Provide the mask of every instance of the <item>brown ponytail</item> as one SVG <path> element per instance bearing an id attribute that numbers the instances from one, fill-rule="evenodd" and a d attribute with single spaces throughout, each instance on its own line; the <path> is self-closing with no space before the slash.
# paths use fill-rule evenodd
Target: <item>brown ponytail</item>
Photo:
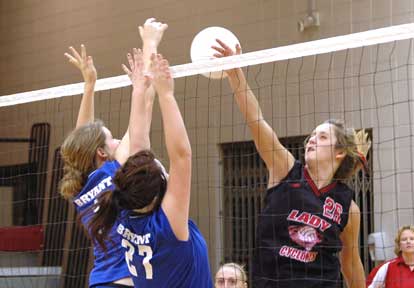
<path id="1" fill-rule="evenodd" d="M 69 199 L 77 195 L 82 188 L 90 172 L 91 172 L 97 168 L 95 160 L 96 150 L 100 147 L 105 147 L 105 141 L 106 137 L 103 131 L 103 124 L 100 120 L 86 125 L 74 130 L 68 135 L 61 147 L 61 153 L 64 163 L 64 175 L 60 183 L 60 192 L 65 199 Z"/>
<path id="2" fill-rule="evenodd" d="M 121 210 L 136 210 L 145 208 L 145 214 L 149 214 L 158 209 L 166 191 L 167 185 L 167 179 L 163 168 L 155 158 L 154 154 L 151 151 L 145 150 L 130 156 L 117 172 L 114 178 L 115 190 L 102 193 L 98 199 L 97 205 L 92 208 L 99 208 L 94 215 L 92 220 L 88 223 L 89 230 L 93 240 L 96 241 L 105 251 L 106 247 L 104 242 L 107 236 L 119 215 Z"/>
<path id="3" fill-rule="evenodd" d="M 88 224 L 90 235 L 92 236 L 92 240 L 96 241 L 106 252 L 105 238 L 107 240 L 107 236 L 115 222 L 118 216 L 121 209 L 117 195 L 121 193 L 118 189 L 113 191 L 107 191 L 102 193 L 98 198 L 98 203 L 94 205 L 84 213 L 94 213 L 90 210 L 94 210 L 96 211 L 92 219 Z"/>
<path id="4" fill-rule="evenodd" d="M 334 128 L 335 135 L 337 139 L 336 148 L 343 149 L 346 154 L 339 167 L 335 173 L 334 178 L 338 180 L 345 180 L 351 177 L 356 173 L 362 168 L 368 169 L 366 158 L 365 158 L 371 146 L 371 142 L 368 138 L 368 135 L 363 128 L 357 134 L 354 129 L 350 128 L 345 128 L 344 124 L 341 120 L 331 119 L 324 122 L 325 123 L 331 124 Z"/>

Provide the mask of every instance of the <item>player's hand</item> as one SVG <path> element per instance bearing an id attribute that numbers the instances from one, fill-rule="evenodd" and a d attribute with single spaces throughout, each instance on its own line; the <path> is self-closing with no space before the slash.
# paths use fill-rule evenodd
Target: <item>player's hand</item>
<path id="1" fill-rule="evenodd" d="M 170 94 L 173 94 L 174 88 L 174 81 L 171 74 L 168 61 L 160 54 L 152 54 L 151 57 L 152 64 L 151 65 L 151 71 L 152 83 L 158 93 L 160 97 Z"/>
<path id="2" fill-rule="evenodd" d="M 150 18 L 145 21 L 145 22 L 143 26 L 138 27 L 140 35 L 145 46 L 146 45 L 153 45 L 158 46 L 162 38 L 164 32 L 168 27 L 168 25 L 164 23 L 158 22 L 157 22 L 155 18 Z"/>
<path id="3" fill-rule="evenodd" d="M 148 88 L 150 84 L 150 78 L 144 71 L 144 65 L 142 51 L 139 49 L 133 48 L 132 56 L 129 52 L 127 55 L 128 62 L 129 64 L 129 68 L 123 64 L 122 67 L 124 71 L 130 79 L 134 89 L 144 90 Z"/>
<path id="4" fill-rule="evenodd" d="M 217 58 L 220 58 L 230 56 L 243 54 L 241 48 L 239 44 L 236 44 L 235 49 L 235 50 L 232 49 L 222 41 L 218 39 L 216 39 L 216 42 L 220 45 L 216 46 L 212 46 L 210 47 L 218 52 L 213 55 L 213 56 Z M 231 75 L 231 74 L 235 73 L 235 69 L 233 69 L 225 71 L 230 77 Z"/>
<path id="5" fill-rule="evenodd" d="M 88 83 L 95 83 L 97 79 L 97 73 L 96 69 L 94 65 L 92 56 L 87 56 L 86 49 L 86 48 L 82 43 L 81 48 L 81 54 L 80 54 L 71 46 L 69 49 L 71 53 L 64 53 L 64 54 L 69 61 L 71 63 L 75 66 L 81 71 L 84 81 Z"/>
<path id="6" fill-rule="evenodd" d="M 371 141 L 369 138 L 368 132 L 367 134 L 364 129 L 355 134 L 355 142 L 357 146 L 357 150 L 361 153 L 366 157 L 368 153 L 371 146 Z"/>

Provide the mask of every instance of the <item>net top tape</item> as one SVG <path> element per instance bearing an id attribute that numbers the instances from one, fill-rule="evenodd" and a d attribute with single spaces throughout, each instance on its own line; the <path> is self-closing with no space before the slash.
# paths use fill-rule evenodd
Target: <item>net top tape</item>
<path id="1" fill-rule="evenodd" d="M 214 59 L 195 63 L 189 63 L 170 67 L 174 78 L 178 78 L 211 72 L 222 71 L 238 67 L 243 67 L 260 64 L 309 56 L 362 47 L 407 39 L 414 38 L 414 23 L 410 23 L 356 33 L 307 42 L 263 50 L 227 57 Z M 31 102 L 82 94 L 84 82 L 19 93 L 8 95 L 0 96 L 0 107 L 9 106 Z M 95 91 L 100 91 L 125 87 L 131 85 L 129 78 L 125 75 L 111 77 L 97 80 L 95 87 Z"/>

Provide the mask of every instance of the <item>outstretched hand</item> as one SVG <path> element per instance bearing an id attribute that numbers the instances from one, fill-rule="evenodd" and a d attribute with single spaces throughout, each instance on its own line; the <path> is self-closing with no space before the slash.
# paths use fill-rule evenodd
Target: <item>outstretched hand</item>
<path id="1" fill-rule="evenodd" d="M 369 138 L 368 133 L 365 132 L 365 129 L 361 130 L 355 134 L 355 141 L 357 149 L 357 151 L 359 155 L 359 163 L 354 169 L 354 174 L 360 169 L 364 169 L 366 173 L 369 173 L 369 169 L 367 160 L 366 159 L 368 153 L 371 146 L 371 141 Z"/>
<path id="2" fill-rule="evenodd" d="M 81 54 L 80 54 L 71 46 L 69 49 L 71 53 L 64 53 L 64 54 L 69 61 L 71 63 L 75 66 L 81 71 L 83 78 L 85 82 L 93 83 L 96 82 L 97 78 L 97 73 L 96 69 L 94 65 L 92 56 L 87 56 L 86 49 L 86 48 L 82 43 L 81 48 Z"/>
<path id="3" fill-rule="evenodd" d="M 240 55 L 242 52 L 241 48 L 239 44 L 236 44 L 235 49 L 236 50 L 234 50 L 227 45 L 222 41 L 218 39 L 216 39 L 216 42 L 220 45 L 218 46 L 212 46 L 210 47 L 218 52 L 219 53 L 215 53 L 213 56 L 217 58 L 219 58 L 236 55 Z M 235 69 L 231 69 L 231 70 L 224 71 L 229 75 L 235 72 Z"/>
<path id="4" fill-rule="evenodd" d="M 212 46 L 211 48 L 217 51 L 219 53 L 215 53 L 213 56 L 217 58 L 225 57 L 230 56 L 236 55 L 240 55 L 242 52 L 241 48 L 239 44 L 236 44 L 235 49 L 236 50 L 233 50 L 227 45 L 222 41 L 220 39 L 216 39 L 216 42 L 221 46 Z"/>
<path id="5" fill-rule="evenodd" d="M 172 94 L 174 90 L 174 81 L 171 74 L 169 64 L 167 60 L 163 58 L 162 54 L 152 54 L 151 57 L 152 64 L 151 65 L 152 83 L 158 93 L 160 97 L 171 93 Z"/>
<path id="6" fill-rule="evenodd" d="M 122 64 L 122 67 L 125 73 L 127 74 L 131 81 L 134 89 L 147 89 L 150 84 L 150 77 L 144 72 L 144 68 L 143 55 L 140 49 L 133 48 L 133 54 L 127 53 L 127 57 L 129 65 L 129 69 L 126 65 Z"/>
<path id="7" fill-rule="evenodd" d="M 363 128 L 362 130 L 355 134 L 355 142 L 357 146 L 357 150 L 361 153 L 366 157 L 368 153 L 371 146 L 371 141 L 369 138 L 368 132 L 367 134 Z"/>
<path id="8" fill-rule="evenodd" d="M 164 32 L 168 27 L 168 25 L 164 23 L 158 22 L 157 22 L 155 18 L 150 18 L 145 21 L 145 22 L 143 26 L 138 27 L 140 35 L 144 44 L 151 44 L 157 46 L 160 42 L 162 38 Z"/>

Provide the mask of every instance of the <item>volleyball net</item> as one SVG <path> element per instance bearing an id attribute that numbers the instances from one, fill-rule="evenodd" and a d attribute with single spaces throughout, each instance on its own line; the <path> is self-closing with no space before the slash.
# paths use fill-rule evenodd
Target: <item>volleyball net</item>
<path id="1" fill-rule="evenodd" d="M 240 55 L 172 67 L 175 83 L 175 95 L 185 121 L 193 152 L 193 172 L 190 216 L 197 222 L 208 244 L 212 272 L 223 262 L 243 263 L 250 267 L 255 247 L 255 231 L 267 181 L 267 171 L 256 150 L 247 126 L 234 101 L 232 92 L 223 74 L 223 79 L 214 80 L 201 75 L 242 66 L 252 90 L 258 99 L 265 118 L 277 133 L 283 143 L 298 160 L 303 157 L 303 139 L 320 123 L 331 118 L 343 119 L 348 126 L 368 131 L 373 144 L 368 155 L 371 170 L 369 174 L 360 173 L 348 183 L 355 192 L 355 200 L 361 211 L 360 252 L 366 272 L 373 267 L 368 234 L 379 232 L 383 247 L 377 246 L 371 251 L 377 261 L 393 257 L 393 238 L 399 225 L 414 223 L 413 118 L 413 53 L 414 24 L 407 24 L 342 36 L 248 53 Z M 83 82 L 0 97 L 0 161 L 1 245 L 2 263 L 1 274 L 10 278 L 40 270 L 45 287 L 54 281 L 65 287 L 80 287 L 86 285 L 93 256 L 90 251 L 90 243 L 76 223 L 75 207 L 61 198 L 58 187 L 63 165 L 59 152 L 59 147 L 68 133 L 74 128 L 83 89 Z M 122 75 L 98 80 L 95 95 L 95 115 L 105 123 L 115 137 L 122 137 L 128 125 L 131 89 L 128 78 Z M 151 145 L 160 160 L 168 166 L 160 110 L 155 103 L 151 133 Z"/>

